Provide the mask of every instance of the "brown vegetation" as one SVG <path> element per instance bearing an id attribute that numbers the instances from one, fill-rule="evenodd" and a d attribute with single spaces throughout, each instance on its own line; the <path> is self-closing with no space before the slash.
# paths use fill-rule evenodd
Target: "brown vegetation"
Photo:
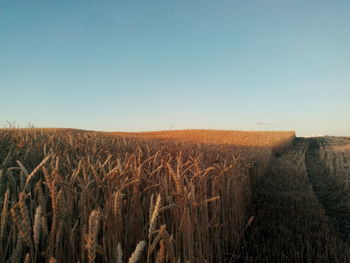
<path id="1" fill-rule="evenodd" d="M 73 130 L 42 130 L 30 129 L 24 130 L 9 129 L 0 131 L 0 206 L 2 210 L 0 229 L 0 262 L 148 262 L 224 262 L 240 259 L 242 237 L 247 228 L 255 219 L 247 214 L 251 204 L 252 177 L 258 174 L 262 175 L 267 167 L 273 152 L 279 152 L 290 144 L 294 137 L 294 133 L 258 133 L 219 131 L 181 131 L 140 134 L 115 134 L 88 132 Z"/>

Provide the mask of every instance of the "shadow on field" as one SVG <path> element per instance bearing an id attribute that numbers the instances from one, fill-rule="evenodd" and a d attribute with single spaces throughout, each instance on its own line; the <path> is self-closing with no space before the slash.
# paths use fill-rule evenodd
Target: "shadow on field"
<path id="1" fill-rule="evenodd" d="M 260 178 L 256 178 L 255 187 L 253 191 L 253 209 L 252 213 L 255 217 L 255 221 L 247 231 L 242 247 L 241 254 L 238 262 L 326 262 L 350 262 L 350 249 L 340 236 L 333 223 L 328 216 L 328 212 L 319 201 L 320 197 L 315 192 L 325 191 L 321 189 L 313 191 L 318 171 L 324 168 L 317 160 L 318 144 L 303 138 L 297 138 L 289 149 L 284 153 L 273 158 L 268 172 Z M 308 168 L 306 166 L 305 158 L 307 158 Z M 309 171 L 313 175 L 307 175 Z"/>
<path id="2" fill-rule="evenodd" d="M 331 218 L 342 238 L 349 243 L 350 225 L 349 227 L 350 213 L 350 208 L 348 202 L 350 199 L 350 193 L 344 187 L 344 185 L 340 185 L 336 180 L 336 174 L 332 174 L 330 170 L 321 156 L 321 150 L 327 151 L 327 141 L 323 138 L 310 138 L 308 141 L 308 147 L 305 158 L 306 160 L 307 173 L 314 190 L 314 191 L 325 210 L 327 215 Z"/>

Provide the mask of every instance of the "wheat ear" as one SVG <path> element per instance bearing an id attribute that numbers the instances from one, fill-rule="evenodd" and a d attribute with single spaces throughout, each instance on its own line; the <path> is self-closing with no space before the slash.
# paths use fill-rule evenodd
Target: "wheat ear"
<path id="1" fill-rule="evenodd" d="M 40 206 L 39 205 L 36 209 L 35 215 L 34 218 L 33 236 L 35 247 L 38 248 L 39 241 L 40 237 L 41 227 L 41 218 L 42 210 Z"/>
<path id="2" fill-rule="evenodd" d="M 148 234 L 148 238 L 150 239 L 155 227 L 155 223 L 158 215 L 160 206 L 161 198 L 160 194 L 158 194 L 155 206 L 154 207 L 152 215 L 150 220 L 150 224 Z"/>
<path id="3" fill-rule="evenodd" d="M 25 257 L 24 263 L 30 263 L 30 255 L 28 252 Z"/>
<path id="4" fill-rule="evenodd" d="M 146 243 L 143 239 L 143 241 L 140 241 L 136 247 L 134 252 L 132 254 L 128 261 L 128 263 L 137 263 L 141 256 L 141 254 L 146 245 Z"/>
<path id="5" fill-rule="evenodd" d="M 118 260 L 117 263 L 122 263 L 123 261 L 123 252 L 120 242 L 118 242 L 117 249 L 117 256 Z"/>
<path id="6" fill-rule="evenodd" d="M 43 193 L 41 186 L 42 182 L 40 180 L 35 186 L 35 191 L 37 198 L 38 201 L 41 207 L 42 213 L 43 214 L 45 215 L 46 213 L 46 200 Z"/>
<path id="7" fill-rule="evenodd" d="M 161 240 L 160 243 L 160 248 L 157 254 L 156 263 L 163 263 L 165 259 L 166 253 L 166 247 L 163 240 Z"/>
<path id="8" fill-rule="evenodd" d="M 99 224 L 100 216 L 98 211 L 97 210 L 93 210 L 90 215 L 89 220 L 89 231 L 87 239 L 87 244 L 86 246 L 88 251 L 88 255 L 89 263 L 91 263 L 95 261 L 96 254 L 97 240 L 99 228 Z"/>

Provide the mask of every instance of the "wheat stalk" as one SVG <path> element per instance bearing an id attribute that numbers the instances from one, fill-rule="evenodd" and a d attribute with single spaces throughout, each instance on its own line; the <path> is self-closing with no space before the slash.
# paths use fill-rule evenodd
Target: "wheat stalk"
<path id="1" fill-rule="evenodd" d="M 21 261 L 22 254 L 23 248 L 22 238 L 19 236 L 18 236 L 15 248 L 13 251 L 13 252 L 11 256 L 11 262 L 13 263 L 17 263 Z"/>
<path id="2" fill-rule="evenodd" d="M 4 235 L 4 230 L 6 226 L 8 214 L 8 210 L 9 196 L 9 190 L 8 188 L 5 194 L 1 216 L 0 227 L 0 243 Z"/>
<path id="3" fill-rule="evenodd" d="M 151 239 L 151 234 L 152 236 L 155 227 L 155 223 L 157 218 L 160 206 L 161 198 L 160 194 L 158 194 L 155 206 L 154 207 L 153 212 L 151 217 L 150 222 L 148 233 L 148 239 Z"/>
<path id="4" fill-rule="evenodd" d="M 154 203 L 154 194 L 152 194 L 150 199 L 150 203 L 149 216 L 149 220 L 150 222 L 153 214 L 155 204 Z"/>
<path id="5" fill-rule="evenodd" d="M 25 166 L 18 160 L 16 161 L 22 171 L 25 175 L 27 178 L 29 174 L 27 168 L 26 170 Z"/>
<path id="6" fill-rule="evenodd" d="M 40 169 L 40 168 L 44 166 L 47 161 L 51 158 L 51 155 L 49 155 L 45 157 L 34 169 L 27 177 L 26 182 L 24 189 L 26 189 L 26 188 L 30 181 L 34 176 Z"/>
<path id="7" fill-rule="evenodd" d="M 166 229 L 166 225 L 165 224 L 161 226 L 158 233 L 156 237 L 153 241 L 151 245 L 148 250 L 148 254 L 151 254 L 154 250 L 156 247 L 158 243 L 161 239 Z"/>

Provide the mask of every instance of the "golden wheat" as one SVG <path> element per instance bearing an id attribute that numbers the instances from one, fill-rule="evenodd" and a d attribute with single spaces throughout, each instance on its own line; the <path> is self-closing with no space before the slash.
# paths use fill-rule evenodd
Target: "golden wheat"
<path id="1" fill-rule="evenodd" d="M 34 219 L 33 234 L 33 238 L 36 249 L 38 248 L 40 235 L 41 229 L 41 225 L 42 211 L 40 206 L 36 208 L 36 210 Z"/>
<path id="2" fill-rule="evenodd" d="M 89 231 L 87 237 L 87 243 L 86 245 L 88 253 L 88 258 L 90 263 L 95 262 L 96 252 L 97 242 L 97 238 L 99 230 L 99 226 L 100 216 L 98 211 L 97 210 L 93 210 L 90 215 L 89 222 Z"/>
<path id="3" fill-rule="evenodd" d="M 251 200 L 251 176 L 262 174 L 275 149 L 286 147 L 294 137 L 294 133 L 265 133 L 254 135 L 249 133 L 225 132 L 218 135 L 208 132 L 185 131 L 174 134 L 161 133 L 161 137 L 146 133 L 140 136 L 56 129 L 30 130 L 0 130 L 0 173 L 7 176 L 0 176 L 0 200 L 2 204 L 0 248 L 4 255 L 4 261 L 20 262 L 26 260 L 33 262 L 122 262 L 127 259 L 131 262 L 141 261 L 162 262 L 192 261 L 225 262 L 226 254 L 240 247 L 240 236 L 246 227 Z M 12 220 L 7 220 L 9 210 Z"/>
<path id="4" fill-rule="evenodd" d="M 145 246 L 146 246 L 146 242 L 144 241 L 140 241 L 137 245 L 134 251 L 128 261 L 128 263 L 137 263 L 141 257 L 142 251 L 143 251 Z"/>

